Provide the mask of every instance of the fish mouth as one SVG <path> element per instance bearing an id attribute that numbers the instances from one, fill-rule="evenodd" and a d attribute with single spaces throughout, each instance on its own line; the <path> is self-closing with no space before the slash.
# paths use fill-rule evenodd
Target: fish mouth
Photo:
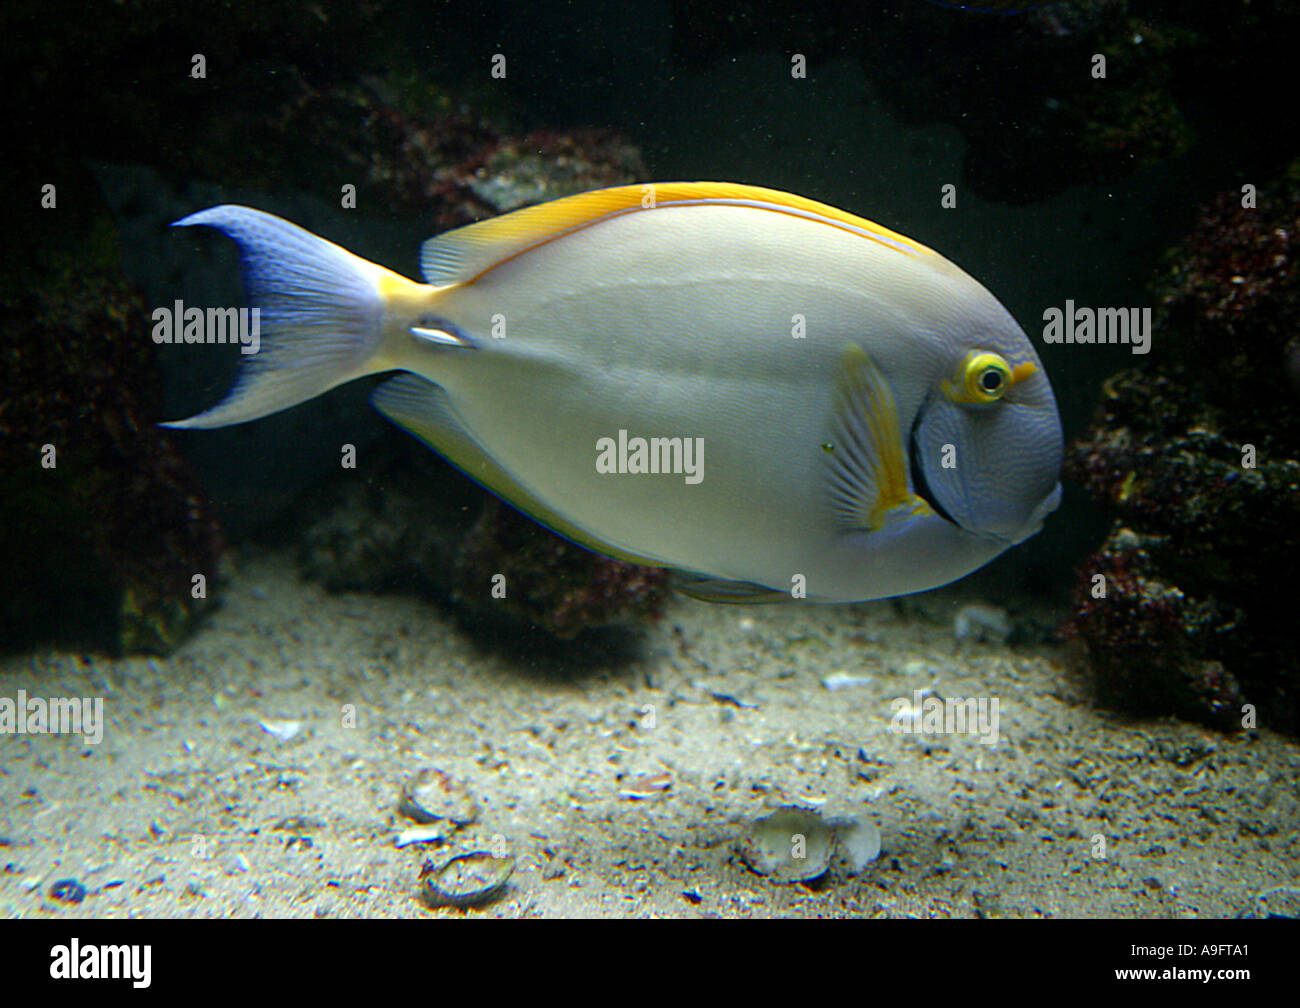
<path id="1" fill-rule="evenodd" d="M 1062 497 L 1062 486 L 1058 481 L 1051 492 L 1039 502 L 1022 526 L 1009 536 L 985 531 L 968 529 L 955 519 L 943 505 L 928 483 L 923 468 L 920 464 L 915 435 L 917 430 L 914 424 L 908 460 L 912 492 L 925 501 L 937 515 L 955 527 L 971 535 L 1010 546 L 1015 546 L 1035 535 L 1042 527 L 1047 516 L 1056 510 Z"/>
<path id="2" fill-rule="evenodd" d="M 1057 482 L 1051 492 L 1037 505 L 1022 529 L 1015 538 L 1013 544 L 1017 544 L 1034 535 L 1041 529 L 1047 516 L 1056 510 L 1060 503 L 1063 492 L 1061 484 Z"/>
<path id="3" fill-rule="evenodd" d="M 1007 536 L 989 534 L 984 537 L 993 539 L 1010 547 L 1019 545 L 1038 533 L 1042 528 L 1047 516 L 1056 510 L 1062 497 L 1062 488 L 1059 481 L 1050 493 L 1037 505 L 1023 525 L 1014 534 Z"/>

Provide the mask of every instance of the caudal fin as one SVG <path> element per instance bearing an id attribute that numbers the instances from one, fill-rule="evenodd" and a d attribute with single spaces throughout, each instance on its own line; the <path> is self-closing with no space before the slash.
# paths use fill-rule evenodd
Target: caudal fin
<path id="1" fill-rule="evenodd" d="M 162 424 L 170 428 L 211 429 L 253 420 L 294 406 L 348 381 L 385 368 L 375 364 L 386 307 L 380 287 L 385 277 L 398 276 L 270 213 L 235 205 L 221 205 L 187 216 L 172 226 L 207 225 L 221 230 L 239 245 L 244 269 L 244 281 L 251 306 L 259 310 L 260 348 L 246 360 L 232 390 L 221 403 L 188 419 Z"/>

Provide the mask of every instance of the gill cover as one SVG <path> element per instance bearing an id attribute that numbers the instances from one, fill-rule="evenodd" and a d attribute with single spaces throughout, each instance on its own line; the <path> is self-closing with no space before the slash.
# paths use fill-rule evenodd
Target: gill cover
<path id="1" fill-rule="evenodd" d="M 932 393 L 918 415 L 913 428 L 911 449 L 914 473 L 921 490 L 938 512 L 969 533 L 1016 543 L 1033 534 L 1059 498 L 1058 476 L 1063 456 L 1063 441 L 1051 387 L 1036 360 L 1010 361 L 995 351 L 979 349 L 968 352 Z"/>

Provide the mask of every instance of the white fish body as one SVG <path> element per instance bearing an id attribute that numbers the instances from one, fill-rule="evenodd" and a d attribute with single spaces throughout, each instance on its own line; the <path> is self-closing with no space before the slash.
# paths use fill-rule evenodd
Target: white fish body
<path id="1" fill-rule="evenodd" d="M 985 289 L 937 253 L 859 218 L 788 194 L 727 184 L 679 183 L 603 190 L 527 209 L 428 242 L 422 259 L 428 285 L 413 284 L 269 215 L 238 207 L 216 207 L 180 222 L 218 226 L 240 242 L 251 268 L 266 350 L 224 403 L 177 426 L 214 427 L 267 415 L 362 374 L 395 369 L 409 372 L 377 390 L 376 406 L 524 512 L 600 552 L 689 572 L 695 593 L 718 599 L 801 597 L 832 602 L 922 591 L 964 575 L 1035 531 L 1059 498 L 1060 428 L 1051 391 L 1032 346 L 1009 315 Z M 693 454 L 664 455 L 678 472 L 601 472 L 601 447 L 635 438 L 679 439 Z M 1004 386 L 985 401 L 971 402 L 970 367 L 995 371 Z"/>

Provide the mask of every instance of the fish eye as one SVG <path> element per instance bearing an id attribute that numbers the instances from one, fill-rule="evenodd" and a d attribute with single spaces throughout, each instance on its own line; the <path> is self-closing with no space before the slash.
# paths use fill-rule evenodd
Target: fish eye
<path id="1" fill-rule="evenodd" d="M 968 355 L 962 366 L 958 387 L 964 394 L 961 401 L 979 404 L 994 402 L 1003 397 L 1013 383 L 1013 372 L 1007 361 L 1001 355 L 990 352 L 974 352 Z"/>

